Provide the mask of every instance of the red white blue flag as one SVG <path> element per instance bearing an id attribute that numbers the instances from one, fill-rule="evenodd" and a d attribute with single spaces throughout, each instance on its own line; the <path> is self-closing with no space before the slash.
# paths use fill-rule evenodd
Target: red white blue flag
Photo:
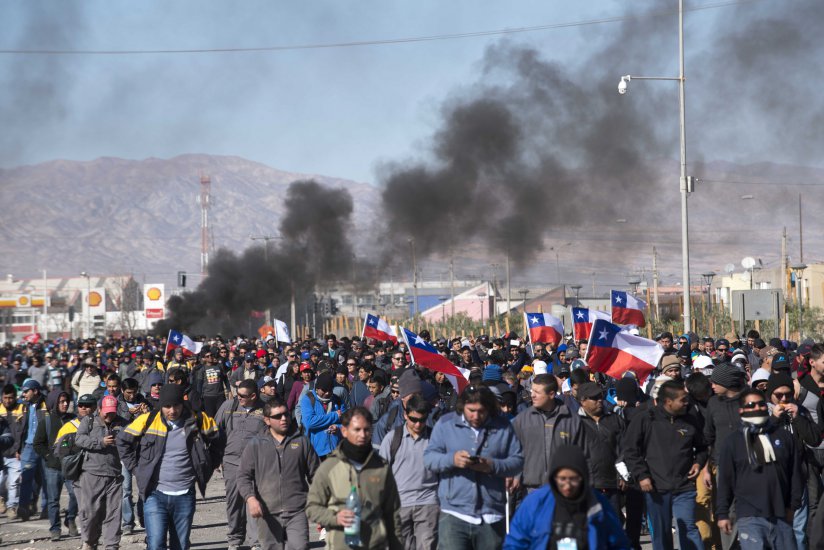
<path id="1" fill-rule="evenodd" d="M 620 378 L 628 371 L 633 371 L 636 375 L 639 382 L 643 382 L 658 364 L 665 353 L 663 347 L 655 341 L 631 334 L 620 327 L 607 321 L 599 319 L 593 323 L 591 337 L 588 344 L 586 361 L 592 371 L 602 372 L 614 378 Z"/>
<path id="2" fill-rule="evenodd" d="M 562 320 L 549 314 L 543 313 L 525 313 L 525 322 L 528 329 L 530 341 L 534 343 L 550 343 L 556 347 L 561 342 L 564 332 L 564 328 Z"/>
<path id="3" fill-rule="evenodd" d="M 460 394 L 469 383 L 468 380 L 469 372 L 465 369 L 461 369 L 455 365 L 445 357 L 439 354 L 435 347 L 430 344 L 417 334 L 403 327 L 402 331 L 403 337 L 407 344 L 413 362 L 433 371 L 443 373 Z"/>
<path id="4" fill-rule="evenodd" d="M 589 340 L 592 328 L 592 324 L 598 319 L 602 319 L 611 322 L 612 319 L 609 313 L 587 308 L 572 308 L 573 331 L 573 335 L 576 340 Z"/>
<path id="5" fill-rule="evenodd" d="M 379 341 L 391 341 L 397 345 L 398 340 L 393 328 L 384 320 L 375 315 L 370 314 L 366 314 L 363 327 L 362 337 L 372 338 Z"/>
<path id="6" fill-rule="evenodd" d="M 191 356 L 199 353 L 203 345 L 202 343 L 193 341 L 189 336 L 173 330 L 170 330 L 168 337 L 166 349 L 164 355 L 165 356 L 179 348 L 182 350 L 184 356 Z"/>
<path id="7" fill-rule="evenodd" d="M 643 328 L 646 324 L 644 313 L 647 306 L 646 302 L 636 298 L 627 292 L 612 290 L 611 295 L 612 312 L 611 321 L 616 324 L 623 325 L 629 325 Z"/>

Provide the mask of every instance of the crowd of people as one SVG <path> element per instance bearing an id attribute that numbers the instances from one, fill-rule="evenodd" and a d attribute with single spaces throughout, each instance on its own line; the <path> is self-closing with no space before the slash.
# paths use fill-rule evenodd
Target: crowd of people
<path id="1" fill-rule="evenodd" d="M 122 536 L 144 527 L 147 549 L 186 549 L 197 517 L 197 500 L 216 470 L 224 477 L 228 548 L 305 549 L 313 528 L 329 549 L 549 549 L 641 548 L 641 536 L 648 534 L 655 549 L 683 549 L 824 548 L 824 442 L 824 344 L 763 340 L 755 330 L 737 339 L 658 334 L 665 355 L 653 373 L 641 381 L 631 368 L 618 380 L 590 370 L 586 360 L 587 341 L 564 340 L 560 345 L 525 341 L 514 334 L 433 340 L 424 330 L 420 335 L 469 376 L 456 387 L 447 375 L 414 363 L 405 342 L 329 336 L 292 343 L 277 342 L 274 338 L 208 337 L 199 353 L 169 348 L 164 337 L 112 338 L 8 344 L 0 349 L 0 448 L 4 461 L 0 483 L 0 513 L 14 520 L 48 519 L 52 540 L 79 536 L 83 550 L 118 548 Z M 65 488 L 69 504 L 61 511 L 60 499 Z"/>

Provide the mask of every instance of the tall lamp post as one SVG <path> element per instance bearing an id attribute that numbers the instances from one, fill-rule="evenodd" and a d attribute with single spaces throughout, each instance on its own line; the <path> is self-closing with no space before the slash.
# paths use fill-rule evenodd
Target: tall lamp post
<path id="1" fill-rule="evenodd" d="M 685 73 L 684 50 L 683 0 L 678 0 L 679 47 L 679 77 L 647 77 L 628 75 L 622 76 L 618 88 L 619 94 L 626 94 L 628 87 L 628 83 L 632 80 L 664 80 L 677 81 L 679 86 L 680 156 L 681 227 L 682 231 L 682 284 L 684 311 L 684 326 L 687 331 L 691 325 L 689 261 L 688 218 L 688 194 L 693 191 L 694 183 L 694 178 L 686 176 L 686 133 L 685 110 Z"/>
<path id="2" fill-rule="evenodd" d="M 445 302 L 448 298 L 448 296 L 443 296 L 443 295 L 438 297 L 439 301 L 441 302 L 442 308 L 442 323 L 445 327 L 446 322 L 445 321 Z"/>
<path id="3" fill-rule="evenodd" d="M 796 264 L 791 267 L 796 276 L 796 287 L 798 304 L 799 324 L 799 343 L 803 338 L 803 334 L 802 330 L 803 326 L 803 296 L 801 286 L 803 271 L 808 267 L 804 264 Z"/>
<path id="4" fill-rule="evenodd" d="M 580 307 L 579 294 L 580 291 L 582 287 L 583 286 L 579 284 L 575 284 L 570 286 L 570 287 L 575 293 L 576 307 Z"/>
<path id="5" fill-rule="evenodd" d="M 632 289 L 632 294 L 637 294 L 638 286 L 640 285 L 641 281 L 636 279 L 637 280 L 632 280 L 628 282 Z"/>
<path id="6" fill-rule="evenodd" d="M 87 282 L 86 309 L 86 322 L 87 338 L 91 338 L 91 315 L 90 292 L 90 276 L 86 271 L 81 272 L 81 276 L 86 278 Z"/>
<path id="7" fill-rule="evenodd" d="M 711 287 L 712 281 L 717 273 L 714 272 L 709 272 L 701 274 L 707 287 L 707 292 L 706 313 L 705 313 L 707 321 L 707 334 L 709 334 L 709 318 L 712 312 L 711 293 Z"/>
<path id="8" fill-rule="evenodd" d="M 485 326 L 484 319 L 484 299 L 486 298 L 486 294 L 481 292 L 476 295 L 479 297 L 480 303 L 481 325 L 481 326 Z"/>

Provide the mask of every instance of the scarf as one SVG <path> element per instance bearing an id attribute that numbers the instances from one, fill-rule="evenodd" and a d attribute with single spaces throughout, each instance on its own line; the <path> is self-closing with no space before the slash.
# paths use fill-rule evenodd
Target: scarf
<path id="1" fill-rule="evenodd" d="M 761 466 L 776 461 L 775 452 L 772 444 L 766 434 L 770 427 L 768 420 L 768 414 L 746 417 L 742 415 L 743 427 L 743 432 L 748 460 L 750 465 L 757 468 Z"/>
<path id="2" fill-rule="evenodd" d="M 351 443 L 346 439 L 341 439 L 341 450 L 344 456 L 351 461 L 361 464 L 365 464 L 373 448 L 371 444 L 369 444 L 362 446 L 355 445 Z"/>

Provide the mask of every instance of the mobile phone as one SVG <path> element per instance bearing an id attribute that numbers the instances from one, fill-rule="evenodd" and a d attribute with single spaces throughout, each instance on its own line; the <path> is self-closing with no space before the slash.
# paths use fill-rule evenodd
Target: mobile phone
<path id="1" fill-rule="evenodd" d="M 476 455 L 472 455 L 467 458 L 473 463 L 476 464 L 480 462 L 480 456 Z"/>

